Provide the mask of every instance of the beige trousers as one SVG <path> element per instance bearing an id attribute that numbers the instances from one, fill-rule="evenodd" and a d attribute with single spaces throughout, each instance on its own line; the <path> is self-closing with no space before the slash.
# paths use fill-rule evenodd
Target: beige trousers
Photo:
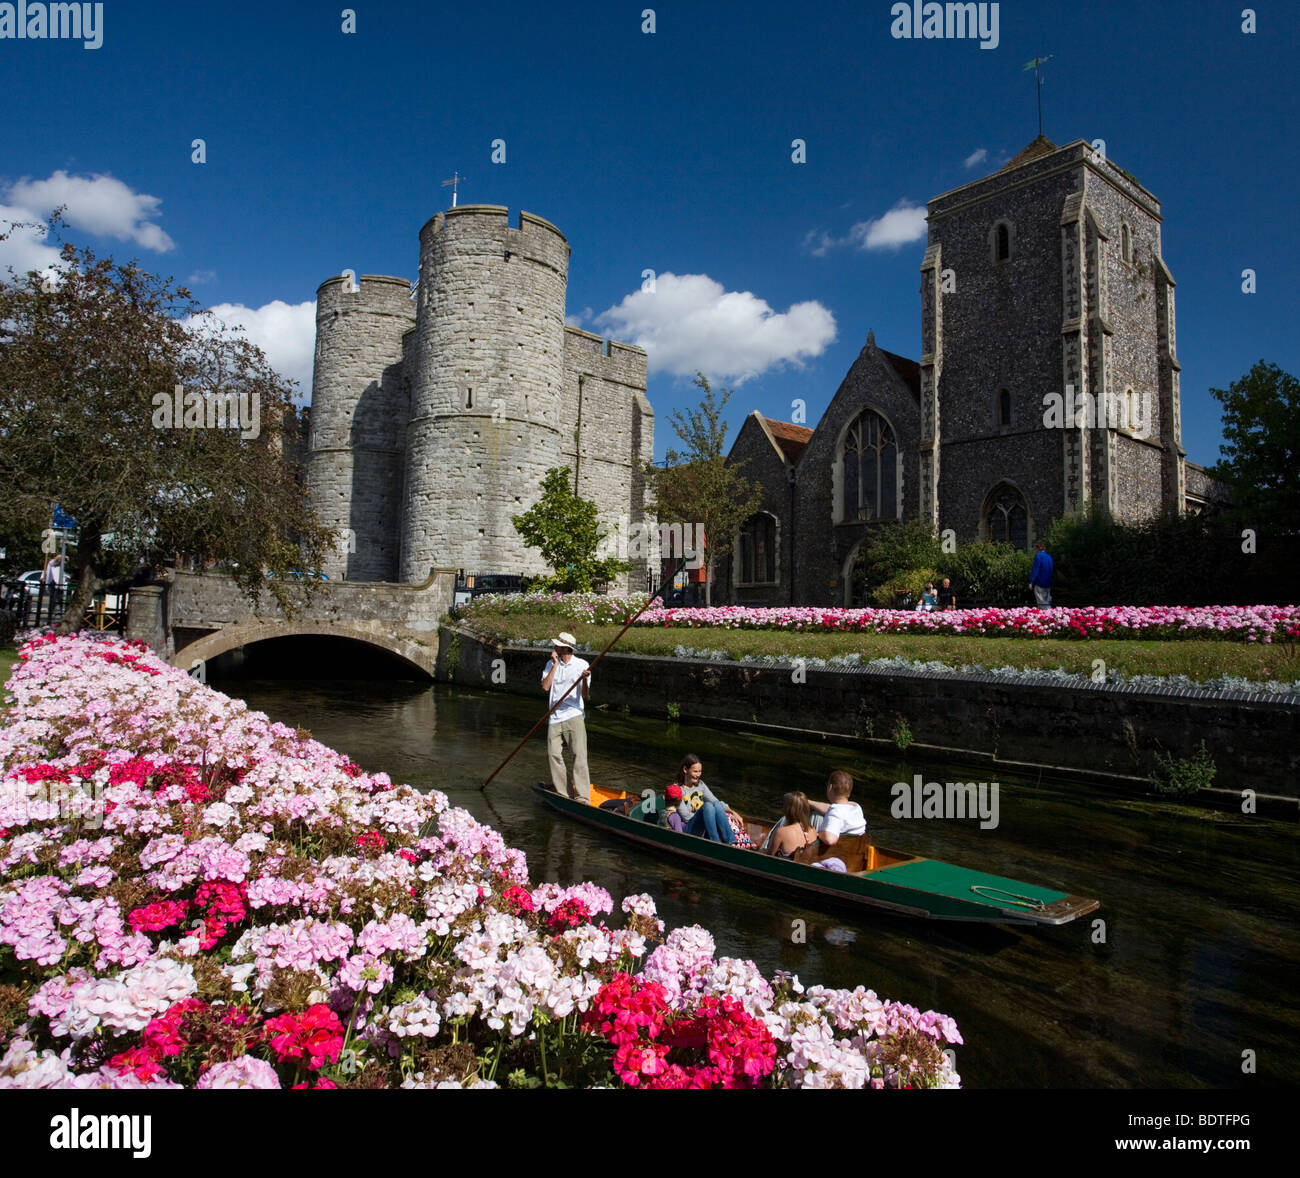
<path id="1" fill-rule="evenodd" d="M 587 758 L 587 744 L 583 717 L 579 716 L 548 724 L 548 753 L 553 786 L 556 792 L 584 802 L 589 802 L 591 781 Z M 566 769 L 564 751 L 566 747 L 573 757 L 573 766 L 571 770 Z"/>

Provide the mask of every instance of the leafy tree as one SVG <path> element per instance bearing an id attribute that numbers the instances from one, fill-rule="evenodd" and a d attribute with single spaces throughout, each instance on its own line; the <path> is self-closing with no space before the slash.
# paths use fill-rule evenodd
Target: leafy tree
<path id="1" fill-rule="evenodd" d="M 668 449 L 664 468 L 648 467 L 647 474 L 655 501 L 654 507 L 661 522 L 689 524 L 703 523 L 706 540 L 704 555 L 706 603 L 711 603 L 711 592 L 716 564 L 731 552 L 736 534 L 756 511 L 762 500 L 761 488 L 740 473 L 744 463 L 728 464 L 724 451 L 727 426 L 721 417 L 732 391 L 723 388 L 716 394 L 702 373 L 698 373 L 693 383 L 704 392 L 699 408 L 685 412 L 676 409 L 669 420 L 686 449 L 684 453 Z"/>
<path id="2" fill-rule="evenodd" d="M 0 282 L 0 478 L 16 514 L 47 515 L 56 503 L 79 523 L 70 571 L 78 584 L 59 629 L 78 629 L 93 595 L 116 570 L 114 553 L 128 566 L 139 556 L 193 555 L 226 565 L 253 600 L 266 588 L 285 606 L 288 572 L 318 566 L 333 537 L 305 503 L 299 471 L 282 454 L 281 428 L 293 418 L 290 385 L 273 373 L 261 351 L 202 312 L 186 290 L 171 281 L 65 243 L 55 274 L 44 277 L 33 271 Z M 184 414 L 174 421 L 178 385 Z"/>
<path id="3" fill-rule="evenodd" d="M 915 520 L 883 522 L 872 527 L 867 541 L 859 550 L 853 570 L 855 600 L 864 600 L 868 597 L 880 604 L 893 605 L 892 591 L 886 601 L 882 589 L 896 580 L 918 570 L 925 571 L 931 578 L 943 555 L 940 542 L 932 527 L 923 520 Z M 898 586 L 897 591 L 912 591 L 909 582 Z"/>
<path id="4" fill-rule="evenodd" d="M 1233 487 L 1234 510 L 1245 523 L 1282 532 L 1294 532 L 1300 519 L 1300 380 L 1261 359 L 1244 378 L 1232 383 L 1227 390 L 1209 390 L 1224 405 L 1222 458 L 1210 473 Z"/>
<path id="5" fill-rule="evenodd" d="M 553 575 L 542 580 L 539 587 L 565 591 L 589 591 L 597 584 L 606 582 L 631 568 L 630 564 L 615 557 L 599 557 L 598 549 L 604 537 L 604 527 L 598 522 L 595 502 L 580 498 L 571 490 L 569 468 L 560 466 L 548 469 L 542 483 L 542 495 L 538 503 L 522 514 L 512 516 L 510 520 L 529 548 L 537 548 L 554 571 Z"/>

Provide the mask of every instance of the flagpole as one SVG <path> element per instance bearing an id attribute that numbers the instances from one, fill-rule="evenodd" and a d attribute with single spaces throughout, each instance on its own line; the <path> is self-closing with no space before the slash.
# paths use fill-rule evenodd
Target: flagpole
<path id="1" fill-rule="evenodd" d="M 1038 134 L 1041 138 L 1043 134 L 1042 101 L 1042 83 L 1040 66 L 1036 64 L 1035 68 L 1037 85 L 1038 123 Z"/>
<path id="2" fill-rule="evenodd" d="M 1023 70 L 1034 69 L 1036 80 L 1038 119 L 1038 136 L 1043 138 L 1042 88 L 1041 65 L 1051 59 L 1051 55 L 1044 57 L 1036 56 L 1032 61 L 1025 63 Z"/>

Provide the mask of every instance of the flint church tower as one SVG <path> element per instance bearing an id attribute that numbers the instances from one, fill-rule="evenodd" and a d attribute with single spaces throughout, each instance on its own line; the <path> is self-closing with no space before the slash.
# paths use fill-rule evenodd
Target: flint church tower
<path id="1" fill-rule="evenodd" d="M 1098 502 L 1120 520 L 1139 520 L 1182 505 L 1185 495 L 1174 321 L 1174 281 L 1162 258 L 1160 205 L 1153 195 L 1083 140 L 1058 149 L 1041 135 L 998 172 L 928 202 L 928 246 L 922 266 L 921 422 L 918 514 L 940 529 L 952 528 L 959 538 L 1006 539 L 1023 546 L 1052 519 Z"/>

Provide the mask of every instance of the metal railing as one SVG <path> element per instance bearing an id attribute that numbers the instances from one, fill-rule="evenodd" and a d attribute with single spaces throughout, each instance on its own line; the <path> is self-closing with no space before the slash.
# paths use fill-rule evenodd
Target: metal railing
<path id="1" fill-rule="evenodd" d="M 62 619 L 75 586 L 61 586 L 15 580 L 0 582 L 0 610 L 12 614 L 19 629 L 56 625 Z M 129 593 L 100 592 L 85 613 L 86 628 L 102 632 L 125 632 Z"/>

